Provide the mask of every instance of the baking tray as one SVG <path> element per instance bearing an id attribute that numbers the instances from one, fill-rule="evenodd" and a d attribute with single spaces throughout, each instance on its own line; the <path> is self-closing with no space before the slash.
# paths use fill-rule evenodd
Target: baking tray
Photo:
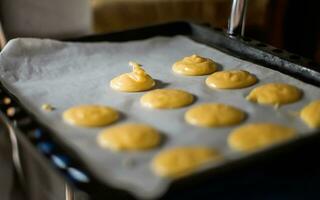
<path id="1" fill-rule="evenodd" d="M 206 44 L 229 54 L 282 72 L 308 83 L 319 86 L 320 80 L 320 76 L 316 64 L 311 61 L 289 53 L 279 49 L 274 48 L 262 43 L 248 38 L 230 37 L 224 33 L 221 29 L 216 29 L 184 22 L 179 22 L 123 32 L 105 35 L 93 36 L 83 38 L 68 40 L 71 41 L 96 42 L 103 41 L 126 41 L 146 39 L 150 37 L 159 36 L 166 36 L 185 35 L 200 43 Z M 103 184 L 98 178 L 93 176 L 74 151 L 69 148 L 46 127 L 41 124 L 23 108 L 16 98 L 12 95 L 1 85 L 1 95 L 10 97 L 13 101 L 9 104 L 1 104 L 2 111 L 6 111 L 7 108 L 14 106 L 20 112 L 14 117 L 9 119 L 18 127 L 19 134 L 23 134 L 41 151 L 51 162 L 52 155 L 63 155 L 66 159 L 68 166 L 79 170 L 88 181 L 84 181 L 71 176 L 69 172 L 64 169 L 58 168 L 75 186 L 88 193 L 94 199 L 112 197 L 113 199 L 120 198 L 134 198 L 128 193 L 121 190 L 112 188 Z M 200 186 L 220 174 L 225 173 L 246 163 L 260 159 L 264 159 L 271 155 L 282 154 L 285 152 L 314 142 L 318 134 L 313 134 L 298 140 L 285 144 L 266 152 L 256 154 L 240 161 L 232 162 L 227 165 L 214 170 L 188 177 L 175 182 L 164 198 L 184 193 L 189 188 L 195 188 Z"/>

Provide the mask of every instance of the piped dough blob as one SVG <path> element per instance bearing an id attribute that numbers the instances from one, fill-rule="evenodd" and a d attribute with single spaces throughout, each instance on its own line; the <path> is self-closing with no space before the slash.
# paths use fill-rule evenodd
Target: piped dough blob
<path id="1" fill-rule="evenodd" d="M 213 60 L 196 55 L 191 55 L 193 56 L 186 57 L 179 61 L 173 64 L 172 69 L 175 73 L 183 75 L 192 76 L 198 76 L 210 74 L 216 71 L 217 69 L 217 65 Z"/>
<path id="2" fill-rule="evenodd" d="M 102 147 L 110 149 L 114 151 L 125 151 L 146 150 L 158 146 L 161 140 L 161 137 L 157 130 L 151 126 L 143 124 L 127 123 L 129 124 L 124 124 L 115 126 L 104 130 L 98 135 L 97 140 L 98 144 Z"/>
<path id="3" fill-rule="evenodd" d="M 245 113 L 239 109 L 228 105 L 216 103 L 207 103 L 203 104 L 197 105 L 188 110 L 185 114 L 185 119 L 188 123 L 196 126 L 205 127 L 218 127 L 234 125 L 239 123 L 244 120 L 245 116 Z"/>
<path id="4" fill-rule="evenodd" d="M 203 147 L 175 147 L 161 152 L 153 159 L 152 164 L 152 168 L 155 173 L 159 176 L 173 178 L 178 178 L 190 174 L 198 169 L 205 164 L 210 162 L 217 161 L 222 159 L 222 157 L 218 151 L 214 149 Z"/>
<path id="5" fill-rule="evenodd" d="M 248 72 L 243 70 L 231 70 L 227 71 L 215 72 L 206 79 L 206 84 L 210 87 L 220 89 L 236 89 L 248 87 L 256 83 L 257 81 L 256 77 Z"/>
<path id="6" fill-rule="evenodd" d="M 238 151 L 245 152 L 249 152 L 263 148 L 271 145 L 277 143 L 282 142 L 291 138 L 295 137 L 295 130 L 281 125 L 269 123 L 255 123 L 246 125 L 245 125 L 236 129 L 230 134 L 228 138 L 228 142 L 231 148 Z"/>
<path id="7" fill-rule="evenodd" d="M 188 105 L 192 103 L 194 99 L 193 95 L 185 91 L 177 89 L 157 89 L 152 91 L 151 91 L 142 96 L 140 100 L 141 104 L 146 107 L 160 109 L 170 109 L 183 107 Z"/>
<path id="8" fill-rule="evenodd" d="M 114 122 L 119 119 L 119 114 L 116 110 L 112 108 L 107 106 L 97 105 L 82 105 L 78 106 L 72 107 L 66 110 L 63 114 L 63 119 L 68 123 L 76 126 L 87 127 L 98 127 L 110 124 Z"/>
<path id="9" fill-rule="evenodd" d="M 110 86 L 112 89 L 124 92 L 136 92 L 149 90 L 155 86 L 155 82 L 150 75 L 147 74 L 143 68 L 139 64 L 132 62 L 128 64 L 132 66 L 132 72 L 130 73 L 126 73 L 112 79 L 110 83 Z"/>
<path id="10" fill-rule="evenodd" d="M 317 100 L 312 102 L 306 106 L 301 110 L 300 115 L 301 119 L 311 128 L 320 128 L 320 100 Z"/>
<path id="11" fill-rule="evenodd" d="M 280 105 L 292 103 L 297 101 L 301 98 L 302 94 L 302 92 L 296 87 L 288 84 L 282 83 L 269 83 L 264 85 L 257 87 L 250 92 L 250 93 L 246 98 L 247 100 L 261 104 L 277 106 Z"/>

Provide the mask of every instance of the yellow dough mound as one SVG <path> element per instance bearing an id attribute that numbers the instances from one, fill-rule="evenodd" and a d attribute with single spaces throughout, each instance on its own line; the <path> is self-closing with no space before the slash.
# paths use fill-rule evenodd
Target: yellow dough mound
<path id="1" fill-rule="evenodd" d="M 217 66 L 215 62 L 208 58 L 206 58 L 196 55 L 191 55 L 193 56 L 186 57 L 179 61 L 173 64 L 172 69 L 175 73 L 183 75 L 192 76 L 197 76 L 210 74 L 216 71 L 217 70 Z"/>
<path id="2" fill-rule="evenodd" d="M 235 150 L 244 152 L 248 152 L 260 149 L 276 143 L 278 143 L 289 139 L 295 137 L 295 130 L 281 125 L 269 123 L 256 123 L 252 124 L 245 125 L 236 129 L 230 134 L 228 138 L 228 142 L 231 148 Z"/>
<path id="3" fill-rule="evenodd" d="M 277 106 L 279 105 L 292 103 L 297 101 L 301 98 L 302 94 L 302 92 L 296 87 L 288 84 L 282 83 L 270 83 L 258 87 L 252 90 L 248 96 L 246 97 L 248 101 L 256 102 L 260 104 L 272 105 Z"/>
<path id="4" fill-rule="evenodd" d="M 222 159 L 222 157 L 218 151 L 210 148 L 202 147 L 175 147 L 161 152 L 153 159 L 152 164 L 152 168 L 155 173 L 159 176 L 173 178 L 178 178 L 189 174 L 197 170 L 203 165 L 213 161 L 217 161 Z"/>
<path id="5" fill-rule="evenodd" d="M 148 125 L 128 123 L 129 124 L 124 124 L 115 126 L 104 130 L 98 135 L 97 140 L 98 144 L 102 147 L 110 149 L 115 151 L 146 150 L 158 146 L 161 140 L 161 136 L 156 129 Z"/>
<path id="6" fill-rule="evenodd" d="M 164 109 L 170 109 L 182 107 L 186 106 L 192 103 L 194 99 L 193 95 L 185 91 L 177 89 L 157 89 L 147 93 L 141 97 L 140 101 L 143 106 L 151 108 Z"/>
<path id="7" fill-rule="evenodd" d="M 311 102 L 311 103 L 304 107 L 300 113 L 300 116 L 301 118 L 309 127 L 314 128 L 320 128 L 320 100 L 318 100 Z"/>
<path id="8" fill-rule="evenodd" d="M 233 89 L 244 88 L 252 85 L 256 83 L 257 81 L 256 77 L 248 72 L 243 70 L 231 70 L 227 71 L 215 72 L 206 79 L 206 84 L 210 87 L 220 89 Z"/>
<path id="9" fill-rule="evenodd" d="M 244 120 L 245 116 L 244 112 L 234 107 L 228 105 L 216 103 L 206 103 L 204 104 L 196 105 L 185 113 L 185 119 L 188 123 L 196 126 L 205 127 L 217 127 L 233 125 L 237 124 Z"/>
<path id="10" fill-rule="evenodd" d="M 107 125 L 112 123 L 119 119 L 119 113 L 111 107 L 99 105 L 81 105 L 79 106 L 72 107 L 66 110 L 63 114 L 63 119 L 68 123 L 76 126 L 87 127 L 97 127 Z"/>
<path id="11" fill-rule="evenodd" d="M 150 75 L 149 75 L 143 70 L 139 64 L 132 62 L 128 63 L 132 66 L 133 70 L 131 73 L 126 73 L 112 79 L 110 83 L 110 87 L 115 90 L 126 92 L 136 92 L 148 90 L 154 87 L 155 86 L 155 82 Z"/>

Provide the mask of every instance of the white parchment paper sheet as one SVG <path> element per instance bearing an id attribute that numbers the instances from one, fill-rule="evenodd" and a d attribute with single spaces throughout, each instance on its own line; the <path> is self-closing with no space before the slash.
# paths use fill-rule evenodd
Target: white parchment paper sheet
<path id="1" fill-rule="evenodd" d="M 195 42 L 185 36 L 177 36 L 172 38 L 159 37 L 138 41 L 113 43 L 109 42 L 97 43 L 67 43 L 50 40 L 32 39 L 17 39 L 10 41 L 0 55 L 0 65 L 1 81 L 45 124 L 52 128 L 59 137 L 78 152 L 93 172 L 108 184 L 128 191 L 141 198 L 152 198 L 163 194 L 171 182 L 155 176 L 150 169 L 150 161 L 159 150 L 178 145 L 204 145 L 219 149 L 225 157 L 226 161 L 239 158 L 244 155 L 231 151 L 226 142 L 228 134 L 237 126 L 222 128 L 198 128 L 187 124 L 184 120 L 184 114 L 189 107 L 172 110 L 152 110 L 144 108 L 139 104 L 139 98 L 146 92 L 134 93 L 125 93 L 114 91 L 109 87 L 109 81 L 114 77 L 131 70 L 128 65 L 128 61 L 135 61 L 142 64 L 147 72 L 155 79 L 159 80 L 157 88 L 178 88 L 186 90 L 195 95 L 197 99 L 193 105 L 206 102 L 221 102 L 241 108 L 249 115 L 244 123 L 257 122 L 275 122 L 296 128 L 300 134 L 306 134 L 311 131 L 291 112 L 298 111 L 311 100 L 320 98 L 320 89 L 280 73 L 228 55 L 212 48 Z M 75 105 L 92 103 L 113 106 L 123 114 L 123 118 L 114 125 L 126 122 L 135 122 L 151 124 L 165 135 L 166 139 L 162 146 L 153 150 L 144 152 L 130 152 L 116 153 L 100 148 L 96 142 L 96 136 L 102 128 L 78 128 L 65 124 L 60 116 L 65 109 Z M 186 77 L 173 74 L 170 68 L 174 62 L 184 57 L 193 54 L 197 54 L 214 59 L 223 70 L 234 69 L 244 69 L 256 75 L 259 80 L 258 84 L 248 88 L 235 90 L 214 90 L 207 87 L 204 82 L 207 76 L 193 77 Z M 303 90 L 304 94 L 303 99 L 299 102 L 281 107 L 277 110 L 270 107 L 257 105 L 246 101 L 245 97 L 253 87 L 269 82 L 283 82 L 293 84 Z M 43 111 L 40 106 L 45 103 L 51 104 L 58 109 L 50 113 Z"/>

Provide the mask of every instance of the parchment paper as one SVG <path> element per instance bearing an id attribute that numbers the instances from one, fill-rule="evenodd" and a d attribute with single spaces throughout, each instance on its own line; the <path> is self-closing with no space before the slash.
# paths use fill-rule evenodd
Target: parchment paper
<path id="1" fill-rule="evenodd" d="M 109 185 L 127 190 L 137 197 L 146 199 L 157 197 L 165 192 L 172 181 L 155 176 L 150 168 L 150 161 L 160 150 L 179 145 L 204 145 L 216 148 L 221 151 L 225 158 L 221 165 L 233 159 L 238 159 L 246 155 L 230 150 L 226 142 L 228 134 L 237 126 L 222 128 L 198 128 L 187 124 L 184 120 L 184 112 L 192 106 L 173 110 L 153 110 L 142 107 L 139 102 L 139 98 L 146 92 L 134 93 L 125 93 L 113 91 L 109 86 L 109 81 L 114 77 L 131 70 L 128 65 L 128 61 L 135 61 L 142 64 L 147 72 L 154 78 L 158 80 L 158 88 L 178 88 L 186 90 L 197 96 L 197 100 L 193 105 L 206 102 L 219 102 L 229 104 L 242 109 L 249 115 L 244 123 L 259 122 L 274 122 L 293 127 L 302 135 L 312 132 L 293 112 L 299 111 L 304 105 L 312 100 L 320 98 L 319 89 L 283 74 L 228 55 L 212 48 L 195 42 L 184 36 L 177 36 L 172 38 L 158 37 L 140 41 L 113 43 L 109 42 L 97 43 L 68 43 L 51 40 L 31 39 L 17 39 L 10 41 L 0 55 L 0 66 L 1 80 L 11 91 L 15 95 L 45 124 L 52 128 L 67 144 L 76 150 L 93 172 Z M 124 116 L 116 125 L 126 122 L 137 122 L 151 124 L 165 135 L 166 139 L 162 146 L 153 150 L 142 152 L 127 152 L 115 153 L 99 147 L 96 142 L 96 136 L 102 128 L 76 128 L 64 123 L 60 114 L 66 109 L 74 105 L 90 103 L 108 105 L 118 109 Z M 244 69 L 256 75 L 260 83 L 248 88 L 235 90 L 212 90 L 205 85 L 206 76 L 194 77 L 186 77 L 173 74 L 171 67 L 174 62 L 184 57 L 193 54 L 197 54 L 211 58 L 218 62 L 221 69 Z M 301 101 L 275 109 L 267 106 L 262 106 L 246 101 L 245 97 L 253 87 L 269 82 L 283 82 L 293 84 L 303 90 L 304 95 Z M 46 112 L 40 109 L 43 103 L 49 103 L 58 109 L 52 112 Z"/>

